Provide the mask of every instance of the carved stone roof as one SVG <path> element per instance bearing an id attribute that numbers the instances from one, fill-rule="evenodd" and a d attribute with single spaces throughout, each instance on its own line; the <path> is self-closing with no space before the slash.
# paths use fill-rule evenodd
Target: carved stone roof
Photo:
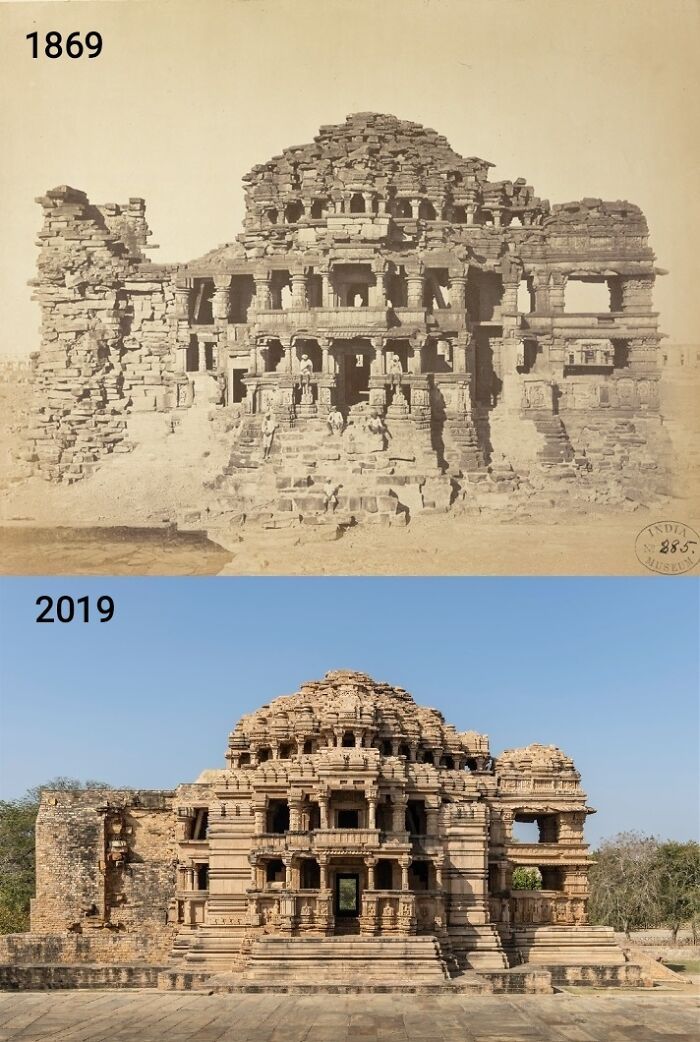
<path id="1" fill-rule="evenodd" d="M 512 770 L 520 772 L 525 771 L 537 771 L 560 772 L 575 771 L 574 761 L 555 746 L 534 743 L 525 747 L 505 750 L 498 757 L 495 762 L 496 773 Z"/>
<path id="2" fill-rule="evenodd" d="M 338 670 L 327 673 L 322 679 L 304 683 L 296 694 L 279 697 L 256 711 L 241 718 L 230 737 L 230 746 L 237 749 L 269 742 L 299 739 L 348 730 L 359 730 L 382 739 L 395 739 L 422 743 L 426 746 L 469 753 L 488 751 L 487 737 L 473 732 L 458 733 L 452 725 L 446 724 L 443 715 L 435 709 L 418 706 L 412 696 L 404 689 L 380 682 L 361 672 Z"/>

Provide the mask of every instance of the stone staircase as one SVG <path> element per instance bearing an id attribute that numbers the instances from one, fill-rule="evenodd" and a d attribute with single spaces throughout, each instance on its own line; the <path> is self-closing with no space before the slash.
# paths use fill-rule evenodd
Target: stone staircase
<path id="1" fill-rule="evenodd" d="M 305 419 L 289 429 L 280 428 L 276 431 L 268 461 L 263 459 L 259 417 L 246 417 L 241 425 L 227 465 L 212 484 L 219 492 L 224 506 L 265 522 L 270 527 L 287 527 L 301 523 L 351 524 L 357 522 L 404 525 L 411 514 L 448 511 L 452 495 L 451 480 L 443 474 L 432 445 L 429 430 L 418 430 L 410 420 L 394 419 L 387 422 L 389 436 L 384 451 L 353 451 L 347 438 L 330 434 L 322 419 Z"/>
<path id="2" fill-rule="evenodd" d="M 574 452 L 562 420 L 558 415 L 548 412 L 532 412 L 528 414 L 538 432 L 544 437 L 544 443 L 537 453 L 538 459 L 543 463 L 547 464 L 570 463 L 574 457 Z"/>
<path id="3" fill-rule="evenodd" d="M 441 984 L 451 978 L 438 941 L 434 936 L 390 937 L 377 938 L 346 935 L 333 937 L 303 938 L 287 938 L 279 936 L 267 936 L 254 941 L 244 975 L 246 981 L 262 983 L 299 982 L 354 984 L 386 983 Z"/>
<path id="4" fill-rule="evenodd" d="M 574 927 L 539 925 L 519 926 L 514 929 L 512 943 L 515 956 L 520 964 L 549 965 L 555 964 L 578 965 L 618 966 L 625 964 L 625 956 L 617 942 L 612 928 L 597 926 L 578 926 Z"/>

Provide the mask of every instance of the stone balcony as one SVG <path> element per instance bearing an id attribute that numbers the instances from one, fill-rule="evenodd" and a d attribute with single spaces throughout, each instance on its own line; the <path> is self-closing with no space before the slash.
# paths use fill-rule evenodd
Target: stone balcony
<path id="1" fill-rule="evenodd" d="M 287 832 L 282 834 L 268 833 L 259 834 L 255 838 L 257 852 L 262 855 L 273 854 L 282 854 L 286 852 L 313 851 L 317 852 L 355 850 L 364 851 L 372 851 L 384 850 L 397 853 L 410 849 L 409 835 L 406 831 L 386 832 L 377 829 L 355 828 L 333 828 L 329 829 L 318 829 L 308 832 Z M 438 844 L 437 837 L 416 837 L 420 842 L 421 852 L 437 852 Z"/>
<path id="2" fill-rule="evenodd" d="M 534 843 L 512 842 L 506 844 L 506 855 L 513 863 L 524 866 L 536 866 L 553 862 L 569 864 L 573 862 L 586 864 L 590 859 L 587 853 L 587 846 L 582 839 L 561 840 L 556 843 Z"/>
<path id="3" fill-rule="evenodd" d="M 400 308 L 392 309 L 386 306 L 370 307 L 294 308 L 250 311 L 250 322 L 259 334 L 278 336 L 288 334 L 292 331 L 308 333 L 313 337 L 343 335 L 346 339 L 350 336 L 373 336 L 389 330 L 405 327 L 408 334 L 417 328 L 426 329 L 426 308 Z"/>
<path id="4" fill-rule="evenodd" d="M 624 339 L 629 336 L 655 335 L 657 328 L 657 314 L 649 311 L 627 312 L 577 313 L 563 312 L 532 313 L 503 316 L 519 319 L 519 329 L 524 333 L 528 332 L 565 337 L 597 338 L 601 336 L 611 336 L 617 339 Z"/>

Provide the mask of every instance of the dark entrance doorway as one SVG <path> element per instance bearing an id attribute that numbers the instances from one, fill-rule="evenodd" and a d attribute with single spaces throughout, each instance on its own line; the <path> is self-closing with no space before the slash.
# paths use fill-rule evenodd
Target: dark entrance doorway
<path id="1" fill-rule="evenodd" d="M 348 919 L 356 918 L 359 914 L 359 874 L 351 874 L 341 873 L 336 875 L 335 898 L 335 914 L 337 918 Z"/>
<path id="2" fill-rule="evenodd" d="M 361 402 L 367 403 L 369 399 L 370 349 L 359 345 L 350 347 L 340 355 L 339 361 L 340 389 L 343 404 L 348 408 Z"/>

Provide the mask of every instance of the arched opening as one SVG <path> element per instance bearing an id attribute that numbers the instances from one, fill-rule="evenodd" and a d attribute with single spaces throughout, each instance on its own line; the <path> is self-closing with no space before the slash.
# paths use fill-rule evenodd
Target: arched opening
<path id="1" fill-rule="evenodd" d="M 435 220 L 437 216 L 433 203 L 428 200 L 422 200 L 419 207 L 419 217 L 424 220 Z"/>
<path id="2" fill-rule="evenodd" d="M 366 213 L 366 205 L 365 200 L 362 194 L 357 192 L 351 196 L 350 203 L 350 213 Z"/>
<path id="3" fill-rule="evenodd" d="M 341 745 L 345 748 L 350 748 L 355 746 L 355 734 L 351 731 L 347 731 L 343 733 Z"/>
<path id="4" fill-rule="evenodd" d="M 268 801 L 267 813 L 266 832 L 274 834 L 283 834 L 289 831 L 290 821 L 290 815 L 289 806 L 287 800 L 279 799 L 272 799 Z"/>
<path id="5" fill-rule="evenodd" d="M 324 199 L 314 199 L 311 206 L 310 215 L 312 219 L 317 220 L 322 219 L 324 215 L 324 211 L 328 201 Z"/>
<path id="6" fill-rule="evenodd" d="M 277 224 L 279 215 L 277 208 L 271 208 L 266 211 L 266 215 L 268 220 L 270 224 Z"/>
<path id="7" fill-rule="evenodd" d="M 465 206 L 461 205 L 458 205 L 453 207 L 451 220 L 455 223 L 462 224 L 467 224 L 467 211 Z"/>
<path id="8" fill-rule="evenodd" d="M 393 746 L 391 740 L 386 739 L 382 741 L 381 749 L 383 756 L 389 756 L 393 755 Z"/>
<path id="9" fill-rule="evenodd" d="M 304 213 L 304 207 L 301 201 L 293 200 L 286 204 L 284 213 L 285 223 L 289 224 L 296 223 L 301 219 Z"/>
<path id="10" fill-rule="evenodd" d="M 303 744 L 303 753 L 307 755 L 314 753 L 314 742 L 311 740 L 306 740 Z"/>
<path id="11" fill-rule="evenodd" d="M 402 219 L 412 218 L 412 206 L 410 200 L 406 199 L 397 199 L 395 203 L 395 217 Z"/>

